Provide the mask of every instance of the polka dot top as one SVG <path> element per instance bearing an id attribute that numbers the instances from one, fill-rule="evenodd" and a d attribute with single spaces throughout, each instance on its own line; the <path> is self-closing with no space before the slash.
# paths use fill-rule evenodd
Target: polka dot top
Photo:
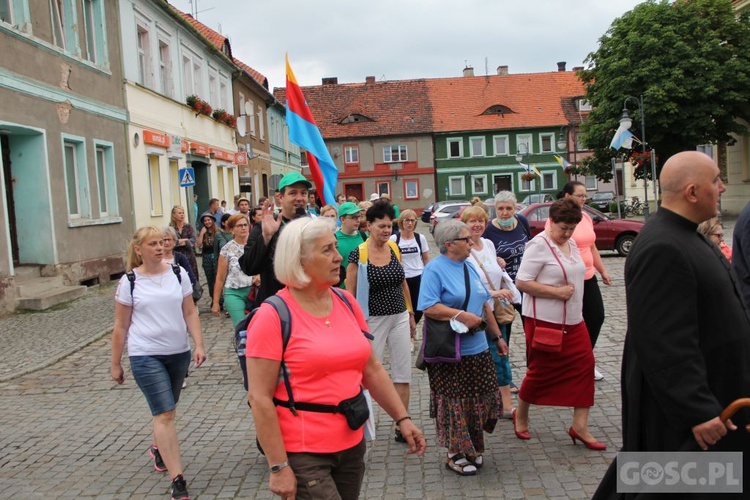
<path id="1" fill-rule="evenodd" d="M 402 286 L 405 274 L 402 266 L 392 249 L 389 248 L 391 255 L 390 263 L 384 266 L 376 266 L 368 262 L 367 269 L 367 277 L 369 285 L 369 316 L 385 316 L 399 314 L 406 310 Z M 349 263 L 359 264 L 359 248 L 354 248 L 349 257 Z"/>

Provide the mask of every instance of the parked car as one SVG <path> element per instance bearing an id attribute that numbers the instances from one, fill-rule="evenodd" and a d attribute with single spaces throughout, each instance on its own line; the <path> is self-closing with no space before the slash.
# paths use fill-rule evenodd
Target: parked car
<path id="1" fill-rule="evenodd" d="M 554 201 L 553 196 L 549 194 L 545 194 L 539 193 L 541 194 L 531 194 L 527 196 L 523 199 L 521 203 L 525 205 L 530 205 L 534 203 L 550 203 Z"/>
<path id="2" fill-rule="evenodd" d="M 610 203 L 615 200 L 615 196 L 614 192 L 610 191 L 602 191 L 596 193 L 589 199 L 588 204 L 593 207 L 603 212 L 610 212 Z"/>
<path id="3" fill-rule="evenodd" d="M 440 206 L 445 204 L 452 203 L 451 201 L 440 201 L 434 202 L 429 204 L 422 212 L 421 216 L 421 220 L 426 223 L 430 223 L 430 218 L 433 212 Z"/>
<path id="4" fill-rule="evenodd" d="M 622 256 L 627 256 L 635 238 L 645 224 L 641 221 L 631 220 L 612 219 L 592 207 L 585 205 L 582 210 L 592 218 L 596 237 L 596 244 L 599 251 L 615 251 Z M 532 204 L 519 212 L 528 219 L 532 235 L 533 236 L 544 230 L 548 218 L 550 203 Z"/>
<path id="5" fill-rule="evenodd" d="M 431 234 L 434 234 L 434 229 L 441 221 L 448 220 L 457 214 L 458 214 L 462 207 L 472 206 L 469 201 L 451 201 L 449 202 L 441 202 L 442 204 L 437 207 L 430 217 L 430 230 Z"/>

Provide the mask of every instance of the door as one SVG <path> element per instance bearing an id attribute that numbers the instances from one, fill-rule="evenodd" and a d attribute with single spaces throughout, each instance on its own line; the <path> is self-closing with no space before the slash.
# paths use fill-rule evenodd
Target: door
<path id="1" fill-rule="evenodd" d="M 208 203 L 211 197 L 210 194 L 210 187 L 209 164 L 201 161 L 192 161 L 191 163 L 195 173 L 195 186 L 193 186 L 193 192 L 197 197 L 197 213 L 193 217 L 191 213 L 190 221 L 197 225 L 197 219 L 198 215 L 208 210 Z"/>
<path id="2" fill-rule="evenodd" d="M 501 191 L 512 191 L 512 184 L 511 175 L 493 175 L 493 196 Z"/>
<path id="3" fill-rule="evenodd" d="M 2 151 L 2 161 L 7 203 L 7 210 L 9 222 L 9 227 L 11 244 L 12 258 L 14 266 L 19 265 L 19 252 L 17 226 L 15 212 L 14 189 L 13 191 L 14 179 L 12 175 L 11 164 L 10 146 L 8 136 L 4 134 L 0 136 L 0 151 Z"/>
<path id="4" fill-rule="evenodd" d="M 360 201 L 364 201 L 364 197 L 363 184 L 359 183 L 355 184 L 344 184 L 345 195 L 347 199 L 351 196 L 353 196 Z"/>

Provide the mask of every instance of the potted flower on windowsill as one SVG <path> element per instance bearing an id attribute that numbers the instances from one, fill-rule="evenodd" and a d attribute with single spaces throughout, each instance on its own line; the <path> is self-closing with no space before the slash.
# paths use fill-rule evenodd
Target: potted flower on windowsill
<path id="1" fill-rule="evenodd" d="M 538 178 L 537 173 L 527 172 L 521 175 L 521 180 L 529 182 L 533 181 Z"/>
<path id="2" fill-rule="evenodd" d="M 205 101 L 196 95 L 189 95 L 186 99 L 186 103 L 190 108 L 194 110 L 197 116 L 201 114 L 208 116 L 210 116 L 212 112 L 212 107 Z"/>
<path id="3" fill-rule="evenodd" d="M 215 109 L 212 115 L 215 120 L 228 126 L 232 128 L 236 128 L 236 118 L 232 115 L 227 112 L 223 109 Z"/>

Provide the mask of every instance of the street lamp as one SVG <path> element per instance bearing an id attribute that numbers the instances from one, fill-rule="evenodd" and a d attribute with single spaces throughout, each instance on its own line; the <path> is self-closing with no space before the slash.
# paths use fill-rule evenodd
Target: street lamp
<path id="1" fill-rule="evenodd" d="M 561 126 L 556 145 L 558 151 L 565 150 L 567 151 L 567 147 L 568 143 L 567 138 L 567 132 L 568 126 L 566 125 Z M 563 132 L 565 129 L 565 133 Z"/>
<path id="2" fill-rule="evenodd" d="M 626 97 L 623 104 L 623 113 L 620 122 L 625 129 L 629 129 L 632 125 L 632 120 L 628 113 L 627 104 L 629 100 L 634 100 L 637 104 L 641 122 L 641 140 L 642 150 L 645 156 L 646 148 L 647 144 L 645 132 L 645 115 L 642 95 L 637 98 L 632 96 Z M 644 166 L 643 178 L 644 182 L 644 215 L 645 219 L 649 219 L 648 190 L 648 184 L 647 173 Z M 658 198 L 656 181 L 655 154 L 652 148 L 651 155 L 651 165 L 655 206 Z"/>
<path id="3" fill-rule="evenodd" d="M 531 174 L 531 169 L 530 158 L 531 154 L 529 151 L 529 146 L 527 142 L 518 144 L 517 152 L 515 156 L 517 162 L 524 165 L 524 159 L 526 159 L 525 167 L 527 174 Z"/>

